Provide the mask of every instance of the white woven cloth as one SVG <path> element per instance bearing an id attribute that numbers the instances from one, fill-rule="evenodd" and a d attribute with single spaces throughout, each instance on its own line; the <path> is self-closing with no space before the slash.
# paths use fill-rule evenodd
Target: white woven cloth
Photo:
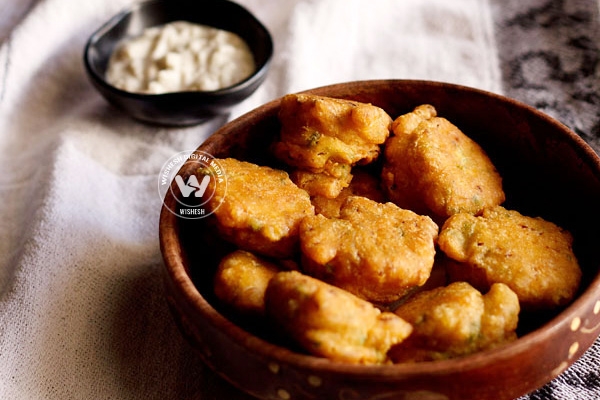
<path id="1" fill-rule="evenodd" d="M 227 116 L 189 128 L 162 128 L 138 123 L 108 105 L 86 79 L 82 62 L 83 45 L 91 33 L 132 0 L 1 0 L 0 5 L 0 224 L 0 399 L 243 399 L 248 398 L 220 380 L 198 360 L 179 333 L 166 306 L 160 274 L 162 265 L 158 242 L 158 218 L 161 202 L 155 187 L 162 164 L 175 153 L 196 148 L 220 124 L 285 93 L 351 80 L 391 78 L 420 78 L 459 83 L 500 93 L 513 87 L 503 81 L 503 60 L 497 37 L 497 14 L 507 19 L 506 10 L 485 0 L 301 0 L 239 0 L 271 30 L 275 41 L 275 56 L 265 85 Z M 598 389 L 574 389 L 562 378 L 534 398 L 594 399 L 600 396 Z M 596 370 L 597 350 L 568 375 L 583 380 Z"/>

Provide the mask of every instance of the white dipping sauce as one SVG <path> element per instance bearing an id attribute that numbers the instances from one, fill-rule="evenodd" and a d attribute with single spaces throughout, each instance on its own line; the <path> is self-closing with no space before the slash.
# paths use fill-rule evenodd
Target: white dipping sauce
<path id="1" fill-rule="evenodd" d="M 184 91 L 212 91 L 231 86 L 249 77 L 255 71 L 255 63 L 253 55 L 245 41 L 237 35 L 228 31 L 184 21 L 178 21 L 146 29 L 142 35 L 128 40 L 121 44 L 110 57 L 106 78 L 109 83 L 125 91 L 140 93 L 155 94 Z"/>

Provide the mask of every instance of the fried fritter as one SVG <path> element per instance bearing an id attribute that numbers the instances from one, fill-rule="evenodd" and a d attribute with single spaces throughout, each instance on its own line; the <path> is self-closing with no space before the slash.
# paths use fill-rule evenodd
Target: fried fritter
<path id="1" fill-rule="evenodd" d="M 222 166 L 227 185 L 209 184 L 208 192 L 215 192 L 208 205 L 215 217 L 218 231 L 223 238 L 245 250 L 272 257 L 287 258 L 294 254 L 298 246 L 298 225 L 305 216 L 314 215 L 314 210 L 307 192 L 297 187 L 290 179 L 286 172 L 268 167 L 228 158 L 218 162 Z"/>
<path id="2" fill-rule="evenodd" d="M 267 286 L 271 278 L 280 271 L 278 266 L 243 250 L 237 250 L 227 255 L 221 260 L 214 278 L 214 291 L 217 298 L 237 311 L 243 314 L 264 315 L 265 311 L 265 306 L 264 297 Z"/>
<path id="3" fill-rule="evenodd" d="M 504 284 L 494 284 L 488 293 L 483 295 L 466 282 L 457 282 L 446 286 L 419 293 L 397 308 L 394 312 L 413 326 L 413 332 L 410 337 L 390 350 L 390 357 L 395 363 L 429 361 L 459 357 L 490 348 L 517 339 L 516 330 L 520 308 L 516 294 Z"/>
<path id="4" fill-rule="evenodd" d="M 461 212 L 476 214 L 486 207 L 502 204 L 505 199 L 501 177 L 482 148 L 446 119 L 437 117 L 435 109 L 429 105 L 418 106 L 413 112 L 398 117 L 392 125 L 393 135 L 386 141 L 384 153 L 385 159 L 381 177 L 383 185 L 391 201 L 403 208 L 411 209 L 420 214 L 427 214 L 440 224 L 448 216 Z"/>
<path id="5" fill-rule="evenodd" d="M 276 157 L 293 168 L 292 176 L 295 183 L 313 195 L 335 198 L 343 188 L 347 187 L 351 178 L 350 169 L 354 164 L 366 164 L 376 159 L 380 152 L 380 147 L 389 136 L 392 119 L 383 109 L 370 104 L 347 100 L 306 94 L 290 94 L 283 97 L 280 106 L 279 119 L 281 123 L 280 138 L 273 146 L 273 152 Z"/>
<path id="6" fill-rule="evenodd" d="M 267 315 L 286 333 L 311 354 L 343 362 L 369 364 L 387 363 L 387 353 L 389 348 L 405 339 L 411 333 L 412 327 L 392 312 L 382 312 L 371 304 L 341 289 L 295 271 L 278 273 L 269 283 L 266 293 L 266 305 Z"/>
<path id="7" fill-rule="evenodd" d="M 311 196 L 312 203 L 315 207 L 315 212 L 323 215 L 329 218 L 335 218 L 339 217 L 340 211 L 342 205 L 348 197 L 353 195 L 365 197 L 380 203 L 385 202 L 385 196 L 381 190 L 378 178 L 371 174 L 361 170 L 353 171 L 353 175 L 348 187 L 344 188 L 336 198 L 330 198 L 325 196 L 317 195 Z"/>
<path id="8" fill-rule="evenodd" d="M 392 119 L 383 109 L 369 104 L 348 100 L 305 94 L 290 94 L 283 97 L 280 107 L 279 117 L 281 124 L 280 140 L 275 144 L 274 152 L 277 157 L 289 165 L 319 173 L 330 164 L 339 163 L 352 165 L 359 162 L 368 163 L 379 156 L 379 147 L 389 136 Z"/>
<path id="9" fill-rule="evenodd" d="M 508 210 L 500 205 L 483 211 L 482 215 L 477 217 L 463 213 L 452 216 L 443 225 L 439 239 L 439 248 L 450 258 L 457 262 L 448 264 L 450 277 L 454 280 L 466 280 L 481 290 L 485 290 L 492 284 L 498 282 L 508 285 L 518 296 L 523 309 L 549 309 L 567 304 L 573 299 L 579 286 L 582 273 L 572 249 L 573 238 L 569 232 L 544 219 L 525 216 L 514 210 Z"/>
<path id="10" fill-rule="evenodd" d="M 390 303 L 398 299 L 413 287 L 423 285 L 429 277 L 435 257 L 435 243 L 438 233 L 438 227 L 428 216 L 420 216 L 409 210 L 402 209 L 391 203 L 379 203 L 360 196 L 349 196 L 341 207 L 339 218 L 330 219 L 320 214 L 303 219 L 300 226 L 300 244 L 303 258 L 302 267 L 310 275 L 342 288 L 364 299 L 378 303 Z"/>
<path id="11" fill-rule="evenodd" d="M 338 196 L 342 190 L 348 187 L 353 177 L 351 170 L 351 166 L 347 164 L 335 164 L 335 169 L 329 172 L 318 172 L 318 173 L 300 169 L 293 170 L 290 174 L 291 180 L 299 187 L 307 191 L 310 196 L 318 196 L 328 198 L 334 198 Z"/>
<path id="12" fill-rule="evenodd" d="M 437 116 L 437 110 L 431 104 L 424 104 L 419 106 L 418 106 L 411 112 L 401 115 L 394 120 L 392 124 L 392 132 L 411 133 L 423 122 L 431 119 Z"/>

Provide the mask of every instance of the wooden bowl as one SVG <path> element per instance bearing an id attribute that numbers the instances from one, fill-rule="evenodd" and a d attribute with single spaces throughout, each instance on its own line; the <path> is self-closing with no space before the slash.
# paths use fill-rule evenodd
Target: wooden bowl
<path id="1" fill-rule="evenodd" d="M 344 364 L 300 353 L 271 341 L 268 330 L 253 326 L 252 321 L 238 321 L 219 308 L 211 291 L 212 276 L 221 255 L 219 241 L 212 236 L 207 236 L 202 221 L 180 218 L 169 210 L 175 209 L 177 190 L 167 195 L 160 219 L 160 242 L 165 264 L 164 273 L 168 301 L 182 331 L 204 361 L 220 375 L 243 391 L 263 399 L 511 399 L 539 388 L 564 371 L 591 346 L 600 332 L 600 284 L 598 246 L 600 236 L 600 159 L 584 141 L 566 127 L 543 113 L 514 100 L 475 89 L 437 82 L 397 80 L 380 80 L 345 83 L 314 89 L 310 93 L 371 103 L 386 110 L 393 118 L 423 103 L 433 104 L 441 116 L 448 118 L 484 148 L 502 175 L 507 199 L 505 206 L 532 216 L 541 216 L 571 231 L 575 238 L 574 249 L 584 273 L 580 292 L 569 306 L 556 312 L 520 314 L 519 340 L 502 347 L 457 359 L 413 364 L 372 366 Z M 198 148 L 218 158 L 231 156 L 261 164 L 273 162 L 267 151 L 268 144 L 279 131 L 277 115 L 280 100 L 274 100 L 225 125 Z M 188 177 L 193 171 L 193 165 L 186 162 L 178 173 Z"/>

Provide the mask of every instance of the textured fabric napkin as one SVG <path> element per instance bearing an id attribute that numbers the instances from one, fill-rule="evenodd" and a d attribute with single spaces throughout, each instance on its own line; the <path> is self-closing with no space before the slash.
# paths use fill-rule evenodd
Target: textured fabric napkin
<path id="1" fill-rule="evenodd" d="M 108 105 L 87 81 L 82 64 L 83 45 L 90 34 L 132 0 L 3 0 L 0 4 L 0 236 L 0 399 L 248 399 L 205 368 L 181 337 L 167 309 L 160 274 L 162 266 L 157 237 L 161 201 L 155 188 L 162 164 L 177 152 L 194 149 L 222 123 L 285 93 L 356 79 L 413 78 L 453 82 L 505 94 L 527 102 L 564 122 L 600 150 L 599 3 L 588 0 L 288 0 L 239 0 L 270 28 L 276 44 L 271 72 L 263 86 L 229 115 L 190 128 L 161 128 L 135 122 Z M 600 397 L 599 377 L 600 347 L 598 343 L 573 366 L 549 384 L 524 398 L 532 399 L 596 399 Z"/>

